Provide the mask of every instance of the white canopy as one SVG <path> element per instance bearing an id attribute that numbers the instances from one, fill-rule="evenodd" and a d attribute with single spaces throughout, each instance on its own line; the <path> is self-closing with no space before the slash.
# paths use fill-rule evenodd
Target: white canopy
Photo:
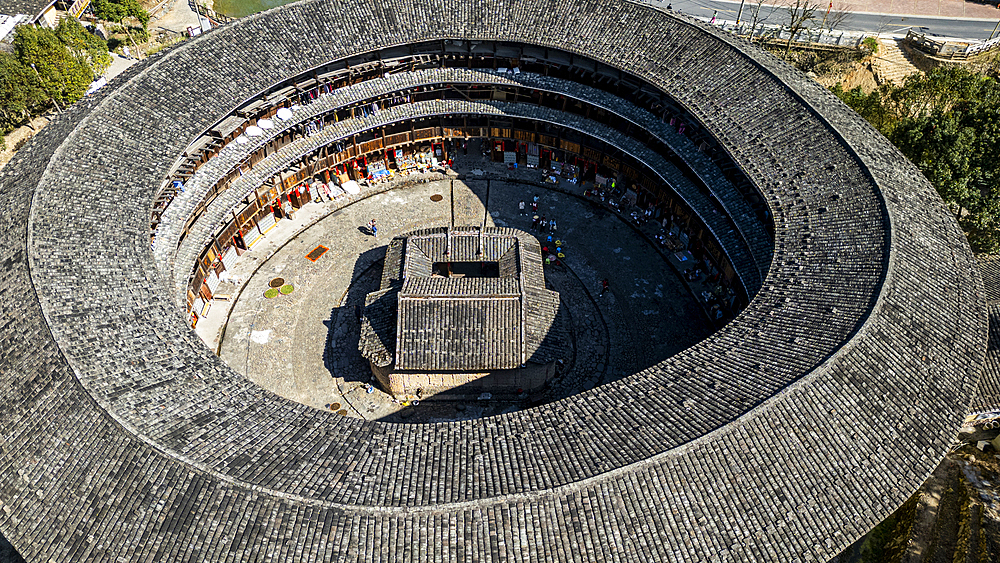
<path id="1" fill-rule="evenodd" d="M 280 119 L 285 120 L 289 120 L 292 116 L 292 111 L 287 108 L 280 108 L 277 112 L 276 116 Z"/>
<path id="2" fill-rule="evenodd" d="M 342 188 L 349 194 L 359 194 L 361 190 L 360 186 L 357 182 L 353 180 L 348 181 L 343 183 Z"/>
<path id="3" fill-rule="evenodd" d="M 241 134 L 235 139 L 238 144 L 245 144 L 249 142 L 249 138 L 246 136 Z"/>
<path id="4" fill-rule="evenodd" d="M 274 128 L 274 124 L 272 120 L 268 119 L 262 119 L 258 121 L 257 126 L 262 129 L 266 130 Z"/>
<path id="5" fill-rule="evenodd" d="M 251 125 L 245 129 L 245 134 L 250 137 L 258 137 L 263 135 L 263 131 L 260 127 Z"/>

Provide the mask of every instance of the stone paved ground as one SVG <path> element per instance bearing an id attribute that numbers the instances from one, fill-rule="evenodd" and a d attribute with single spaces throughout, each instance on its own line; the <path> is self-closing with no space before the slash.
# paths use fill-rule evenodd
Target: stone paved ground
<path id="1" fill-rule="evenodd" d="M 567 267 L 546 267 L 546 281 L 563 296 L 563 320 L 572 326 L 575 353 L 558 380 L 535 403 L 558 399 L 617 379 L 654 364 L 706 337 L 711 330 L 698 303 L 661 255 L 631 227 L 610 212 L 582 198 L 513 181 L 487 183 L 478 173 L 500 175 L 508 172 L 476 155 L 461 158 L 454 164 L 460 179 L 435 181 L 372 195 L 322 218 L 334 204 L 312 204 L 300 210 L 293 221 L 282 221 L 258 247 L 243 256 L 235 271 L 247 279 L 240 298 L 233 304 L 221 343 L 221 357 L 235 369 L 274 393 L 319 409 L 345 410 L 349 416 L 415 422 L 473 418 L 525 407 L 527 403 L 458 405 L 426 402 L 416 407 L 399 404 L 377 389 L 367 393 L 371 370 L 357 351 L 358 325 L 354 307 L 378 286 L 385 246 L 391 237 L 419 228 L 449 224 L 453 212 L 455 224 L 482 224 L 488 206 L 487 224 L 530 230 L 531 218 L 517 214 L 517 201 L 539 195 L 539 213 L 558 221 L 557 237 L 563 241 Z M 225 323 L 226 304 L 217 302 L 217 308 L 198 327 L 208 341 L 213 338 L 211 327 Z M 266 300 L 263 293 L 276 276 L 295 286 L 293 293 Z M 320 243 L 330 250 L 314 264 L 304 256 Z M 374 217 L 380 226 L 378 239 L 358 228 Z M 612 292 L 599 298 L 600 279 L 609 278 Z M 538 171 L 518 171 L 514 176 L 537 180 Z M 438 203 L 430 200 L 436 193 L 445 197 Z M 565 189 L 584 191 L 578 186 L 564 185 Z"/>

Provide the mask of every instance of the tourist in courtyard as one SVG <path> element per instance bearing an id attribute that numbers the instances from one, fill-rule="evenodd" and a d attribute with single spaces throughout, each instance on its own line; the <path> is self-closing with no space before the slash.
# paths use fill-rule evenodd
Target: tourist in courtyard
<path id="1" fill-rule="evenodd" d="M 607 278 L 603 279 L 601 283 L 602 287 L 599 296 L 603 296 L 609 289 L 609 281 Z"/>
<path id="2" fill-rule="evenodd" d="M 370 230 L 373 237 L 377 237 L 377 229 L 376 220 L 373 218 L 368 225 Z"/>

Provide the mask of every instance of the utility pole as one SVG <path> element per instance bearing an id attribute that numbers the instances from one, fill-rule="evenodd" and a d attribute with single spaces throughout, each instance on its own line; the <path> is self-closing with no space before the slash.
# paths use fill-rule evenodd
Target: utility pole
<path id="1" fill-rule="evenodd" d="M 741 0 L 736 22 L 737 32 L 738 33 L 739 31 L 739 27 L 741 20 L 742 13 L 744 8 L 745 0 Z"/>
<path id="2" fill-rule="evenodd" d="M 825 22 L 826 22 L 830 12 L 832 10 L 833 2 L 831 1 L 825 14 L 824 15 L 823 21 L 821 25 L 821 29 L 826 27 L 825 26 Z"/>
<path id="3" fill-rule="evenodd" d="M 49 93 L 50 97 L 54 104 L 59 114 L 63 113 L 61 109 L 53 95 L 49 92 L 47 88 L 45 88 L 46 92 Z M 33 70 L 38 78 L 40 83 L 44 88 L 41 77 L 36 68 L 34 63 L 29 64 Z"/>

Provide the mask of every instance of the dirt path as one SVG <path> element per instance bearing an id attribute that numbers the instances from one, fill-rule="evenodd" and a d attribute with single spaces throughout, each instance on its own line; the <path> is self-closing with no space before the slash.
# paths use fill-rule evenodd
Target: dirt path
<path id="1" fill-rule="evenodd" d="M 6 148 L 0 152 L 0 170 L 13 158 L 15 151 L 25 143 L 48 123 L 48 119 L 42 115 L 31 120 L 28 125 L 17 128 L 5 137 Z"/>
<path id="2" fill-rule="evenodd" d="M 189 0 L 173 0 L 170 5 L 164 10 L 163 15 L 155 20 L 150 22 L 149 28 L 151 33 L 155 33 L 160 30 L 164 30 L 169 32 L 186 34 L 188 27 L 200 27 L 199 17 L 190 4 Z"/>

